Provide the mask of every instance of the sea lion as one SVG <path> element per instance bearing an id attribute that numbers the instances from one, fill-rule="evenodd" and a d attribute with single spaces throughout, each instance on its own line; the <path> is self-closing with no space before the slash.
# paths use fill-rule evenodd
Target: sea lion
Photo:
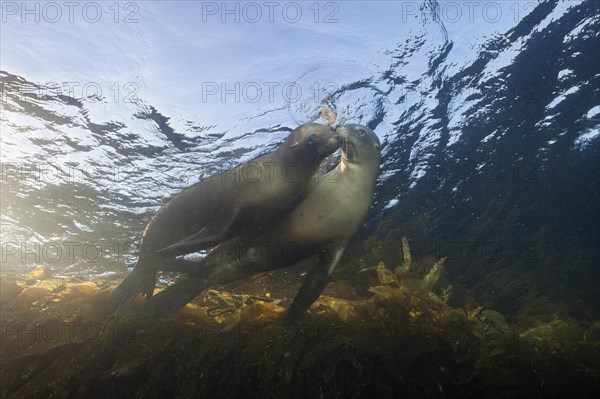
<path id="1" fill-rule="evenodd" d="M 284 319 L 287 324 L 300 316 L 320 295 L 338 263 L 348 243 L 362 224 L 371 205 L 380 163 L 380 143 L 376 134 L 364 125 L 348 124 L 336 128 L 342 139 L 342 154 L 340 163 L 317 185 L 303 202 L 279 223 L 269 230 L 259 235 L 247 234 L 220 244 L 201 260 L 197 271 L 167 288 L 148 300 L 146 307 L 149 318 L 156 320 L 168 315 L 185 305 L 209 286 L 225 283 L 245 278 L 257 273 L 278 269 L 306 261 L 314 264 L 306 276 L 302 285 Z"/>
<path id="2" fill-rule="evenodd" d="M 205 249 L 246 232 L 257 234 L 280 220 L 306 196 L 321 162 L 340 146 L 340 135 L 328 126 L 315 123 L 307 123 L 296 128 L 276 150 L 216 175 L 185 189 L 163 205 L 151 219 L 144 231 L 139 244 L 137 264 L 134 269 L 111 295 L 111 301 L 118 316 L 122 315 L 136 296 L 141 293 L 151 298 L 154 290 L 157 270 L 169 270 L 180 271 L 192 268 L 194 263 L 183 259 L 176 259 L 176 256 Z"/>

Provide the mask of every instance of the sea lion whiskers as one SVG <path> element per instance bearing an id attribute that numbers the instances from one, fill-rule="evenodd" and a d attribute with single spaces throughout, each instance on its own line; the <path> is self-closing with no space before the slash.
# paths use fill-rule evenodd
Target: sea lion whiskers
<path id="1" fill-rule="evenodd" d="M 360 147 L 353 142 L 351 142 L 349 146 L 352 153 L 351 154 L 351 158 L 354 163 L 360 163 L 362 160 Z"/>
<path id="2" fill-rule="evenodd" d="M 356 144 L 348 134 L 344 132 L 339 134 L 342 139 L 342 158 L 346 161 L 350 163 L 359 163 L 362 161 L 361 150 L 359 145 Z"/>
<path id="3" fill-rule="evenodd" d="M 349 135 L 344 131 L 340 132 L 340 137 L 342 141 L 342 146 L 341 144 L 342 152 L 342 158 L 346 158 L 347 159 L 350 152 L 352 148 Z"/>

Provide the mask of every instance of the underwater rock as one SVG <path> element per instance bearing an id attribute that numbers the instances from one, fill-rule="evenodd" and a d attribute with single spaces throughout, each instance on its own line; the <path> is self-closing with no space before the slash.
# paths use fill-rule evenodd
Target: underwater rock
<path id="1" fill-rule="evenodd" d="M 16 300 L 24 300 L 30 303 L 36 302 L 48 296 L 52 292 L 48 289 L 43 287 L 34 286 L 32 287 L 27 287 L 17 296 Z"/>
<path id="2" fill-rule="evenodd" d="M 41 280 L 45 280 L 51 277 L 51 275 L 47 268 L 43 266 L 38 266 L 38 267 L 29 273 L 27 274 L 26 279 L 29 283 L 29 281 Z"/>
<path id="3" fill-rule="evenodd" d="M 23 289 L 19 285 L 12 281 L 10 281 L 3 276 L 0 276 L 0 302 L 7 302 L 13 299 L 19 295 Z"/>
<path id="4" fill-rule="evenodd" d="M 70 285 L 64 290 L 60 293 L 62 297 L 70 299 L 85 297 L 94 294 L 98 291 L 98 287 L 96 283 L 90 282 L 85 282 L 77 284 Z"/>
<path id="5" fill-rule="evenodd" d="M 522 333 L 521 332 L 521 337 L 527 339 L 531 339 L 538 343 L 543 344 L 553 349 L 563 348 L 581 342 L 585 335 L 586 330 L 581 324 L 573 320 L 563 320 L 560 319 L 549 322 L 543 322 L 536 326 Z"/>
<path id="6" fill-rule="evenodd" d="M 88 283 L 82 283 L 72 286 L 72 290 L 78 294 L 86 296 L 86 295 L 90 295 L 96 292 L 98 289 L 96 284 L 91 282 L 86 282 Z"/>
<path id="7" fill-rule="evenodd" d="M 51 291 L 46 288 L 33 286 L 24 288 L 17 296 L 8 302 L 9 306 L 16 311 L 20 311 L 25 312 L 31 309 L 31 308 L 42 300 L 48 298 Z"/>

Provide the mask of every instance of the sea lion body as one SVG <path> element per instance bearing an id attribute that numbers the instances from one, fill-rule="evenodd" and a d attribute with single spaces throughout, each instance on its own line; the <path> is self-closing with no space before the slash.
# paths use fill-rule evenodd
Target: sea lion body
<path id="1" fill-rule="evenodd" d="M 316 300 L 324 288 L 340 259 L 348 243 L 362 224 L 371 205 L 377 177 L 379 173 L 380 151 L 379 138 L 369 129 L 360 125 L 345 125 L 337 128 L 342 138 L 342 159 L 335 169 L 329 172 L 298 207 L 271 229 L 259 235 L 254 234 L 244 235 L 225 242 L 213 249 L 200 263 L 200 267 L 188 277 L 159 293 L 148 301 L 147 309 L 151 318 L 156 319 L 166 316 L 183 306 L 211 285 L 220 284 L 245 278 L 257 273 L 288 267 L 312 257 L 313 265 L 286 316 L 286 322 L 294 321 Z"/>
<path id="2" fill-rule="evenodd" d="M 162 206 L 152 218 L 145 229 L 139 244 L 137 264 L 132 272 L 114 291 L 111 298 L 118 314 L 122 315 L 139 292 L 152 297 L 155 284 L 157 270 L 168 270 L 185 271 L 194 267 L 194 263 L 175 257 L 210 247 L 231 238 L 251 231 L 257 234 L 279 221 L 305 197 L 312 187 L 312 182 L 322 160 L 339 148 L 339 135 L 328 126 L 312 123 L 307 123 L 296 128 L 276 150 L 216 175 L 185 189 Z"/>

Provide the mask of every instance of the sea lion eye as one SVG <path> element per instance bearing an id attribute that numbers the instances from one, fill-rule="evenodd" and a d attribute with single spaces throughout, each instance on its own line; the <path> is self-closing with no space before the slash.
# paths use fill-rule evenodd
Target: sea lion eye
<path id="1" fill-rule="evenodd" d="M 318 137 L 317 133 L 313 133 L 315 132 L 312 133 L 311 132 L 307 138 L 307 144 L 310 146 L 316 145 L 318 141 Z"/>
<path id="2" fill-rule="evenodd" d="M 367 134 L 367 132 L 365 130 L 361 128 L 362 129 L 358 129 L 357 133 L 360 138 L 364 138 Z"/>

